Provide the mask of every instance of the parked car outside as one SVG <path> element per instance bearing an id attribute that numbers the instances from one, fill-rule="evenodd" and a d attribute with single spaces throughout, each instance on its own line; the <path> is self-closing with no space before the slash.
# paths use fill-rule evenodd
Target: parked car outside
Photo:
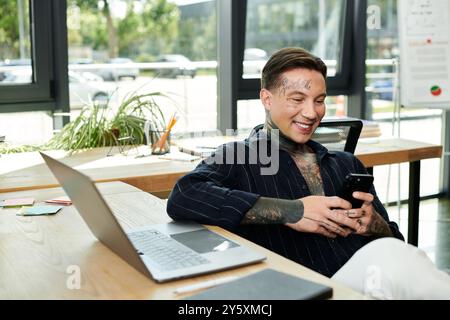
<path id="1" fill-rule="evenodd" d="M 31 59 L 24 58 L 22 59 L 5 59 L 4 61 L 0 61 L 0 82 L 5 80 L 9 71 L 7 70 L 11 69 L 8 67 L 16 66 L 20 66 L 24 69 L 29 68 L 27 69 L 31 70 Z M 3 70 L 2 66 L 6 67 Z"/>
<path id="2" fill-rule="evenodd" d="M 89 71 L 77 70 L 79 71 L 75 71 L 88 81 L 100 82 L 104 82 L 104 79 L 100 76 L 90 71 Z"/>
<path id="3" fill-rule="evenodd" d="M 97 79 L 95 81 L 89 80 L 80 74 L 73 71 L 69 71 L 68 75 L 69 85 L 69 92 L 70 102 L 71 108 L 82 106 L 90 101 L 96 102 L 100 104 L 104 104 L 110 99 L 113 94 L 115 90 L 111 85 Z M 91 77 L 96 77 L 96 75 L 92 75 Z"/>
<path id="4" fill-rule="evenodd" d="M 98 102 L 100 104 L 105 103 L 113 94 L 115 90 L 111 85 L 102 81 L 90 81 L 88 80 L 80 74 L 74 71 L 69 71 L 68 73 L 70 106 L 73 108 L 81 107 L 82 106 L 90 101 Z M 31 82 L 32 71 L 28 68 L 18 67 L 18 69 L 8 71 L 4 80 L 0 83 L 1 85 L 24 84 Z M 95 77 L 99 77 L 94 75 L 93 75 Z"/>
<path id="5" fill-rule="evenodd" d="M 107 61 L 111 64 L 111 68 L 105 68 L 100 69 L 95 73 L 101 76 L 105 80 L 117 81 L 125 78 L 130 78 L 134 80 L 139 76 L 139 69 L 131 65 L 135 62 L 128 58 L 114 58 Z"/>
<path id="6" fill-rule="evenodd" d="M 188 76 L 194 78 L 196 74 L 197 70 L 190 59 L 180 54 L 168 54 L 160 56 L 156 59 L 156 62 L 163 62 L 167 63 L 167 67 L 158 69 L 156 69 L 157 76 L 164 77 L 175 78 L 178 76 Z"/>
<path id="7" fill-rule="evenodd" d="M 82 72 L 81 70 L 90 72 L 99 76 L 106 81 L 117 81 L 126 78 L 136 79 L 139 75 L 139 69 L 133 66 L 133 60 L 126 58 L 114 58 L 107 61 L 108 66 L 101 68 L 87 67 L 89 68 L 84 67 L 78 71 Z M 70 60 L 70 64 L 75 65 L 86 65 L 95 64 L 94 60 L 87 58 L 78 58 Z"/>
<path id="8" fill-rule="evenodd" d="M 76 59 L 71 59 L 69 60 L 69 64 L 73 64 L 84 65 L 93 64 L 95 63 L 94 60 L 93 60 L 89 58 L 74 58 Z"/>
<path id="9" fill-rule="evenodd" d="M 243 73 L 243 74 L 249 76 L 260 76 L 263 68 L 266 63 L 268 59 L 268 55 L 266 51 L 259 48 L 248 48 L 244 50 Z"/>
<path id="10" fill-rule="evenodd" d="M 31 59 L 25 58 L 23 58 L 18 59 L 5 59 L 2 63 L 2 65 L 9 66 L 27 66 L 27 65 L 31 66 Z"/>
<path id="11" fill-rule="evenodd" d="M 384 80 L 377 80 L 372 82 L 368 87 L 368 91 L 373 93 L 372 94 L 372 99 L 375 99 L 392 101 L 393 97 L 393 80 L 391 79 L 388 79 Z"/>

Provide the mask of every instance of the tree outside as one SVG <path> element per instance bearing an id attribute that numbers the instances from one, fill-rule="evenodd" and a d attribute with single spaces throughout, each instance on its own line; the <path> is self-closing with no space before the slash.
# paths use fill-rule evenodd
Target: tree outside
<path id="1" fill-rule="evenodd" d="M 28 1 L 24 0 L 10 1 L 12 0 L 0 0 L 0 6 L 1 10 L 0 19 L 0 61 L 10 59 L 30 59 L 30 25 L 28 17 L 29 13 L 29 8 Z"/>
<path id="2" fill-rule="evenodd" d="M 114 58 L 120 56 L 136 58 L 143 54 L 153 56 L 172 49 L 178 34 L 179 9 L 176 5 L 166 0 L 145 0 L 140 2 L 128 0 L 117 1 L 109 0 L 73 0 L 68 3 L 68 38 L 69 48 L 84 47 L 90 48 L 95 51 L 106 51 L 104 58 Z"/>

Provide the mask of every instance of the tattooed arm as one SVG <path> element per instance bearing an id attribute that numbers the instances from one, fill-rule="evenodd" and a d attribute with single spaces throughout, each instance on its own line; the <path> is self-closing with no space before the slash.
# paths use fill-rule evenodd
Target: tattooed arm
<path id="1" fill-rule="evenodd" d="M 380 237 L 393 237 L 393 234 L 387 222 L 374 210 L 373 216 L 366 228 L 366 233 L 373 236 Z"/>
<path id="2" fill-rule="evenodd" d="M 369 193 L 360 192 L 356 192 L 352 195 L 356 198 L 364 201 L 364 202 L 361 208 L 355 208 L 347 211 L 347 215 L 352 218 L 356 220 L 359 225 L 359 227 L 355 233 L 366 236 L 383 237 L 393 237 L 394 235 L 392 231 L 389 226 L 388 222 L 377 212 L 373 206 L 374 196 Z"/>
<path id="3" fill-rule="evenodd" d="M 280 133 L 279 136 L 279 142 L 280 148 L 288 152 L 293 158 L 304 177 L 310 189 L 314 195 L 295 200 L 289 200 L 261 197 L 255 203 L 247 212 L 241 222 L 241 224 L 283 224 L 299 232 L 317 233 L 334 239 L 337 235 L 346 236 L 358 227 L 357 223 L 343 214 L 333 212 L 332 208 L 338 208 L 349 209 L 349 203 L 337 197 L 325 197 L 323 192 L 322 181 L 319 168 L 315 160 L 315 154 L 312 153 L 303 146 L 296 144 Z M 264 127 L 269 131 L 277 128 L 268 116 Z M 345 230 L 342 226 L 348 227 Z"/>
<path id="4" fill-rule="evenodd" d="M 241 222 L 241 224 L 274 224 L 295 223 L 299 221 L 303 216 L 304 207 L 302 202 L 298 200 L 288 200 L 282 199 L 261 197 L 256 202 L 252 208 L 248 211 Z"/>
<path id="5" fill-rule="evenodd" d="M 348 202 L 337 197 L 309 196 L 295 200 L 288 200 L 262 197 L 257 200 L 253 206 L 245 215 L 240 224 L 283 224 L 299 232 L 315 233 L 334 238 L 338 235 L 346 237 L 351 231 L 356 229 L 359 225 L 353 220 L 341 213 L 333 212 L 330 208 L 350 208 Z M 343 229 L 342 225 L 348 227 Z"/>

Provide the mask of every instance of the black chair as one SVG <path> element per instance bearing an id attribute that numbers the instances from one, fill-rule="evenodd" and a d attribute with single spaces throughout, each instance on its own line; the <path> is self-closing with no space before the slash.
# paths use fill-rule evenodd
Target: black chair
<path id="1" fill-rule="evenodd" d="M 325 127 L 338 129 L 342 138 L 345 139 L 345 144 L 343 150 L 347 152 L 354 153 L 363 127 L 363 123 L 360 119 L 350 118 L 345 119 L 323 119 L 318 127 Z"/>
<path id="2" fill-rule="evenodd" d="M 360 136 L 363 124 L 361 120 L 353 118 L 348 118 L 346 119 L 323 119 L 312 138 L 312 139 L 327 145 L 329 142 L 330 146 L 329 149 L 339 149 L 334 147 L 341 145 L 343 140 L 346 140 L 342 150 L 347 152 L 354 153 Z M 251 136 L 263 128 L 265 124 L 259 124 L 252 129 L 250 136 Z M 323 132 L 321 133 L 319 128 L 333 128 L 337 130 Z"/>

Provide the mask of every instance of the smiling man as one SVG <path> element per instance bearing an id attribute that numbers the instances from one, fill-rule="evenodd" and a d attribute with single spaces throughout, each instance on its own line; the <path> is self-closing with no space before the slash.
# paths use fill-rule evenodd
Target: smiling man
<path id="1" fill-rule="evenodd" d="M 327 69 L 323 61 L 301 48 L 284 48 L 273 54 L 262 71 L 260 98 L 266 112 L 265 127 L 244 141 L 229 143 L 219 147 L 211 158 L 204 161 L 192 172 L 180 179 L 175 186 L 168 200 L 167 212 L 174 220 L 187 219 L 210 225 L 218 225 L 318 272 L 335 279 L 377 298 L 410 298 L 410 295 L 397 294 L 411 278 L 405 276 L 404 269 L 391 262 L 393 257 L 411 265 L 429 265 L 416 260 L 417 249 L 402 242 L 403 237 L 395 223 L 390 221 L 386 211 L 377 197 L 373 185 L 369 193 L 357 192 L 353 196 L 364 202 L 361 208 L 352 208 L 350 203 L 336 196 L 345 178 L 348 173 L 368 173 L 361 162 L 352 154 L 344 152 L 331 152 L 311 138 L 325 114 L 326 84 L 325 80 Z M 261 143 L 271 145 L 271 158 L 279 162 L 277 171 L 270 174 L 262 174 L 261 168 L 268 166 L 258 153 Z M 381 287 L 368 289 L 364 286 L 367 268 L 375 262 L 384 278 L 380 280 Z M 426 273 L 432 275 L 430 282 L 436 286 L 445 283 L 439 294 L 450 292 L 449 277 L 434 269 Z M 393 256 L 381 256 L 378 252 L 385 253 L 389 247 Z M 432 297 L 437 298 L 435 291 L 431 290 Z M 423 261 L 427 261 L 425 256 L 419 255 Z M 388 241 L 379 238 L 389 237 Z"/>

